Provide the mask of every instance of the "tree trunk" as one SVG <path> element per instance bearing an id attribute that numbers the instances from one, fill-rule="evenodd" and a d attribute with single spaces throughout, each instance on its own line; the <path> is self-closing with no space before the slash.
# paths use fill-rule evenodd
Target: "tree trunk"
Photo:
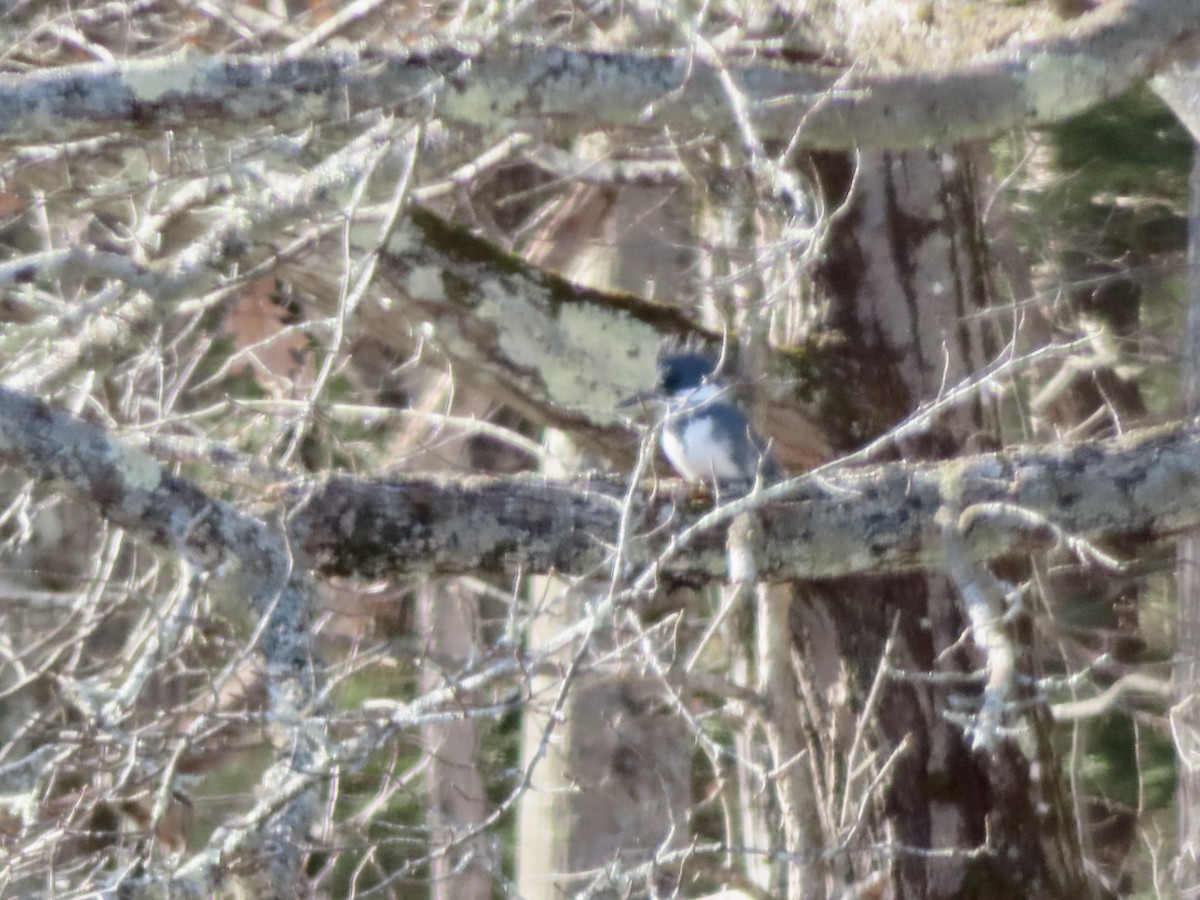
<path id="1" fill-rule="evenodd" d="M 1172 718 L 1178 761 L 1178 786 L 1176 797 L 1179 833 L 1179 851 L 1176 863 L 1176 882 L 1183 897 L 1200 887 L 1200 765 L 1195 764 L 1200 757 L 1200 706 L 1196 687 L 1200 680 L 1200 537 L 1191 535 L 1178 541 L 1176 572 L 1178 596 L 1177 647 L 1173 674 L 1175 701 Z M 1190 185 L 1188 255 L 1187 325 L 1182 352 L 1184 413 L 1192 417 L 1200 413 L 1200 244 L 1200 153 L 1195 150 Z"/>
<path id="2" fill-rule="evenodd" d="M 663 696 L 664 685 L 652 676 L 625 671 L 618 663 L 592 669 L 590 659 L 611 642 L 607 635 L 594 635 L 584 665 L 560 697 L 561 674 L 534 677 L 523 723 L 522 766 L 531 778 L 519 806 L 517 891 L 526 900 L 559 900 L 591 884 L 604 896 L 605 869 L 613 865 L 624 871 L 652 861 L 658 852 L 685 844 L 690 800 L 690 741 L 686 726 Z M 682 266 L 677 255 L 687 244 L 681 235 L 669 240 L 677 200 L 667 191 L 631 187 L 613 194 L 583 186 L 553 217 L 529 256 L 548 269 L 569 271 L 575 282 L 667 297 L 677 295 Z M 535 650 L 582 616 L 586 592 L 605 592 L 607 583 L 570 583 L 552 576 L 530 579 L 533 613 L 528 645 Z M 552 435 L 547 444 L 568 461 L 576 455 L 561 436 Z M 569 670 L 576 647 L 558 656 L 563 671 Z M 670 891 L 674 886 L 668 875 L 657 887 Z"/>
<path id="3" fill-rule="evenodd" d="M 820 586 L 792 619 L 803 658 L 809 653 L 808 642 L 833 629 L 857 704 L 873 695 L 873 734 L 883 761 L 889 759 L 875 803 L 883 818 L 874 839 L 888 845 L 893 889 L 901 897 L 1081 897 L 1087 890 L 1071 817 L 1060 790 L 1044 712 L 1032 714 L 1022 723 L 1033 739 L 1023 749 L 1007 738 L 987 753 L 973 752 L 960 725 L 948 722 L 946 712 L 979 695 L 958 676 L 979 669 L 982 660 L 961 642 L 967 624 L 956 588 L 942 576 L 845 580 Z M 985 314 L 988 303 L 988 269 L 976 204 L 979 177 L 972 151 L 866 154 L 861 159 L 850 214 L 838 219 L 817 280 L 831 307 L 829 326 L 845 341 L 853 391 L 847 394 L 864 436 L 878 434 L 994 359 L 1005 338 Z M 957 456 L 969 439 L 991 442 L 996 420 L 977 396 L 938 415 L 932 425 L 897 442 L 895 452 L 907 459 L 937 459 Z M 831 206 L 846 200 L 851 162 L 832 156 L 815 160 Z M 874 861 L 863 856 L 851 877 L 869 878 Z M 870 694 L 881 664 L 890 672 Z M 889 635 L 894 635 L 889 658 L 883 658 Z"/>
<path id="4" fill-rule="evenodd" d="M 753 684 L 765 702 L 763 710 L 747 710 L 734 736 L 741 819 L 744 870 L 750 881 L 764 891 L 780 892 L 789 900 L 822 900 L 827 890 L 823 856 L 826 845 L 811 763 L 813 752 L 802 727 L 797 683 L 787 625 L 793 592 L 789 585 L 740 581 L 754 576 L 762 536 L 755 517 L 738 516 L 728 528 L 729 582 L 722 590 L 721 610 L 731 609 L 734 627 L 727 629 L 729 670 L 736 684 Z M 709 327 L 736 339 L 741 400 L 761 432 L 770 406 L 765 391 L 745 389 L 763 383 L 774 309 L 790 305 L 794 283 L 780 271 L 795 258 L 779 249 L 789 245 L 787 236 L 765 235 L 758 205 L 774 186 L 762 183 L 772 165 L 760 159 L 761 167 L 711 166 L 697 229 L 708 252 L 701 261 L 705 292 L 704 311 Z M 754 644 L 739 639 L 738 623 L 753 622 Z M 778 463 L 781 449 L 777 441 L 771 452 Z M 802 256 L 804 247 L 794 246 L 794 256 Z M 799 437 L 790 433 L 786 440 L 799 443 Z"/>
<path id="5" fill-rule="evenodd" d="M 491 858 L 486 835 L 459 837 L 485 821 L 488 812 L 485 788 L 479 768 L 480 726 L 475 719 L 424 724 L 421 735 L 429 758 L 426 779 L 429 796 L 428 826 L 430 831 L 432 900 L 486 900 L 491 896 L 492 880 L 497 861 Z M 434 691 L 450 684 L 481 650 L 479 597 L 459 579 L 428 579 L 418 589 L 418 623 L 427 661 L 421 669 L 423 691 Z M 418 422 L 409 431 L 410 446 L 397 455 L 419 470 L 447 464 L 468 471 L 472 464 L 469 441 L 459 438 L 437 449 L 421 450 L 429 445 L 430 430 L 426 422 Z M 448 377 L 427 379 L 421 403 L 432 411 L 442 409 L 453 393 Z M 479 400 L 468 400 L 469 411 L 477 415 L 486 412 Z M 463 697 L 464 706 L 472 701 Z"/>
<path id="6" fill-rule="evenodd" d="M 484 821 L 487 814 L 485 788 L 478 768 L 479 726 L 473 719 L 432 723 L 423 727 L 423 738 L 430 757 L 427 776 L 430 798 L 430 842 L 434 852 L 431 883 L 433 900 L 487 900 L 491 895 L 493 861 L 490 857 L 485 834 L 463 840 L 457 836 Z M 458 581 L 427 582 L 420 590 L 420 625 L 428 647 L 428 665 L 422 668 L 426 691 L 444 687 L 446 675 L 452 678 L 479 649 L 478 600 Z"/>

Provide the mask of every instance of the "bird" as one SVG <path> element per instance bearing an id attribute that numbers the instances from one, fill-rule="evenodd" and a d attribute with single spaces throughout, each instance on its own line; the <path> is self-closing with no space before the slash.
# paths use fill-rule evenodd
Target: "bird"
<path id="1" fill-rule="evenodd" d="M 682 350 L 659 353 L 657 381 L 652 390 L 639 393 L 620 402 L 620 408 L 642 403 L 652 407 L 662 417 L 661 448 L 672 467 L 686 481 L 692 483 L 750 482 L 761 476 L 764 481 L 776 481 L 780 473 L 770 456 L 766 444 L 753 428 L 728 387 L 717 376 L 718 361 L 703 352 Z"/>

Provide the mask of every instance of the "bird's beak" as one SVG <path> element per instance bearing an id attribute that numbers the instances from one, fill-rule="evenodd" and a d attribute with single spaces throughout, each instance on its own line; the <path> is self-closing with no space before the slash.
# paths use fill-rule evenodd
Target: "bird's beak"
<path id="1" fill-rule="evenodd" d="M 658 398 L 658 395 L 651 391 L 643 391 L 626 398 L 615 404 L 618 409 L 627 408 L 637 405 L 645 404 Z"/>

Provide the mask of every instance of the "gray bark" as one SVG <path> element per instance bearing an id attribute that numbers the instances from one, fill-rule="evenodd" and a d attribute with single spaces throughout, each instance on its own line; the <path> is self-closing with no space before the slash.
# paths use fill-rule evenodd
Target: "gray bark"
<path id="1" fill-rule="evenodd" d="M 724 579 L 724 531 L 736 511 L 761 503 L 762 536 L 757 555 L 760 576 L 772 580 L 825 578 L 859 574 L 942 569 L 946 554 L 933 516 L 944 503 L 960 503 L 959 524 L 970 559 L 979 561 L 1026 553 L 1068 540 L 1126 536 L 1161 540 L 1200 524 L 1200 426 L 1178 425 L 1133 432 L 1117 439 L 1074 446 L 1018 449 L 937 463 L 896 463 L 808 475 L 744 501 L 732 502 L 704 513 L 687 507 L 676 492 L 660 492 L 637 511 L 645 528 L 667 524 L 674 537 L 639 538 L 633 558 L 647 560 L 666 550 L 660 569 L 662 576 L 692 583 Z M 297 542 L 313 565 L 324 572 L 369 575 L 408 571 L 441 573 L 555 570 L 582 574 L 602 567 L 610 552 L 603 535 L 617 536 L 623 479 L 596 477 L 569 482 L 522 477 L 455 480 L 426 478 L 376 483 L 337 478 L 313 489 L 292 520 Z"/>
<path id="2" fill-rule="evenodd" d="M 586 667 L 561 689 L 552 677 L 534 675 L 523 722 L 522 759 L 530 781 L 520 800 L 517 889 L 525 900 L 554 900 L 578 890 L 589 878 L 601 896 L 608 896 L 606 870 L 615 862 L 623 870 L 652 864 L 658 854 L 679 848 L 686 841 L 688 809 L 691 804 L 689 734 L 658 679 L 593 646 Z M 688 240 L 678 229 L 682 200 L 672 192 L 640 187 L 607 192 L 585 185 L 578 187 L 545 224 L 529 255 L 532 263 L 569 273 L 578 283 L 652 293 L 662 300 L 683 295 L 684 268 L 679 257 Z M 584 616 L 586 608 L 602 602 L 609 586 L 605 578 L 580 580 L 551 576 L 528 580 L 534 609 L 527 635 L 527 648 L 534 654 Z M 585 460 L 566 432 L 552 431 L 545 437 L 555 462 L 545 470 L 556 474 L 576 472 Z M 597 359 L 615 352 L 612 331 L 604 330 L 574 342 L 570 352 L 594 353 Z M 577 377 L 589 380 L 600 366 L 581 361 Z M 565 671 L 574 671 L 570 657 L 558 652 L 555 658 Z M 595 635 L 591 641 L 607 648 L 609 642 Z"/>
<path id="3" fill-rule="evenodd" d="M 1200 679 L 1200 535 L 1194 532 L 1181 536 L 1177 546 L 1176 571 L 1178 598 L 1176 650 L 1173 672 L 1174 706 L 1170 714 L 1179 762 L 1176 801 L 1179 840 L 1174 873 L 1183 896 L 1200 886 L 1200 771 L 1195 764 L 1200 748 L 1200 707 L 1197 702 L 1196 686 Z M 1200 263 L 1200 149 L 1195 148 L 1190 185 L 1188 260 L 1187 324 L 1181 354 L 1183 411 L 1191 417 L 1200 413 L 1200 277 L 1195 269 Z M 1194 124 L 1196 112 L 1193 105 L 1192 114 Z"/>
<path id="4" fill-rule="evenodd" d="M 479 723 L 468 717 L 458 720 L 429 722 L 422 727 L 422 739 L 429 757 L 427 775 L 431 859 L 431 900 L 489 900 L 499 863 L 483 826 L 488 816 L 488 798 L 479 763 L 481 736 Z M 421 666 L 422 691 L 429 693 L 456 686 L 456 682 L 482 653 L 480 597 L 459 579 L 427 579 L 417 590 L 418 619 L 425 664 Z M 470 471 L 472 459 L 468 442 L 458 441 L 437 451 L 442 463 Z M 424 388 L 428 404 L 437 407 L 444 403 L 444 381 L 431 378 Z M 464 693 L 457 700 L 466 707 L 478 702 L 479 698 Z M 460 413 L 482 414 L 485 410 L 467 405 Z M 419 469 L 423 461 L 409 457 L 409 465 Z M 413 442 L 421 445 L 429 436 L 423 435 Z"/>
<path id="5" fill-rule="evenodd" d="M 307 773 L 321 769 L 329 755 L 320 718 L 320 677 L 309 625 L 311 587 L 303 569 L 295 566 L 285 533 L 208 496 L 187 481 L 167 472 L 153 459 L 110 438 L 104 430 L 11 391 L 0 389 L 0 463 L 11 465 L 37 479 L 56 483 L 141 540 L 170 549 L 192 568 L 207 575 L 207 589 L 216 602 L 241 606 L 266 622 L 255 648 L 263 658 L 271 686 L 267 726 L 275 738 L 275 760 L 265 773 L 255 805 L 237 825 L 215 833 L 208 844 L 161 881 L 154 869 L 122 876 L 122 897 L 163 896 L 164 885 L 184 896 L 207 895 L 224 882 L 234 868 L 252 872 L 247 881 L 261 897 L 293 897 L 302 875 L 303 843 L 319 809 L 317 787 Z"/>
<path id="6" fill-rule="evenodd" d="M 679 137 L 736 135 L 738 125 L 729 106 L 712 101 L 724 94 L 721 69 L 687 54 L 655 56 L 520 45 L 507 50 L 470 51 L 448 47 L 412 54 L 317 54 L 299 57 L 207 58 L 181 54 L 154 60 L 64 68 L 0 80 L 0 141 L 60 140 L 83 131 L 111 130 L 115 124 L 158 129 L 203 123 L 217 128 L 272 119 L 281 129 L 345 116 L 370 107 L 414 115 L 433 107 L 446 122 L 500 132 L 522 129 L 540 133 L 628 127 L 672 130 Z M 944 146 L 1017 127 L 1059 121 L 1119 93 L 1151 74 L 1180 41 L 1200 29 L 1200 5 L 1194 0 L 1122 0 L 1077 21 L 1073 29 L 1055 37 L 987 55 L 961 70 L 889 75 L 849 73 L 827 68 L 790 68 L 767 65 L 730 65 L 727 71 L 750 104 L 761 138 L 793 139 L 811 148 Z"/>
<path id="7" fill-rule="evenodd" d="M 1200 525 L 1200 425 L 1190 423 L 1136 431 L 1115 439 L 1076 445 L 1018 449 L 936 463 L 898 463 L 811 474 L 703 513 L 679 504 L 680 497 L 667 491 L 641 501 L 641 521 L 648 527 L 671 523 L 672 537 L 638 538 L 633 557 L 648 560 L 661 553 L 660 575 L 675 580 L 701 582 L 725 578 L 725 528 L 736 513 L 761 504 L 762 541 L 757 555 L 760 576 L 775 581 L 943 568 L 945 552 L 934 517 L 943 505 L 958 504 L 964 545 L 972 560 L 994 559 L 1070 541 L 1118 536 L 1164 539 Z M 383 482 L 343 478 L 291 491 L 292 552 L 302 554 L 303 563 L 324 573 L 368 576 L 401 572 L 448 574 L 557 570 L 564 573 L 594 572 L 609 556 L 603 535 L 617 535 L 624 485 L 621 477 L 595 477 L 565 482 L 530 477 L 412 478 Z M 172 546 L 207 569 L 217 567 L 235 547 L 245 555 L 259 552 L 263 527 L 158 466 L 152 459 L 109 438 L 104 430 L 11 391 L 0 389 L 0 458 L 95 505 L 105 517 L 158 545 Z M 221 571 L 222 589 L 243 597 L 260 595 L 252 587 L 273 571 L 268 554 L 241 571 Z"/>
<path id="8" fill-rule="evenodd" d="M 882 786 L 862 787 L 884 807 L 868 827 L 893 849 L 888 856 L 892 892 L 904 897 L 1079 897 L 1085 884 L 1084 869 L 1063 806 L 1055 759 L 1048 746 L 1048 723 L 1030 690 L 1033 672 L 1014 689 L 1012 646 L 1019 643 L 1005 622 L 1004 590 L 997 597 L 1000 616 L 978 584 L 996 580 L 969 560 L 980 555 L 978 525 L 998 533 L 1053 534 L 1057 511 L 1047 518 L 1028 504 L 1038 493 L 1020 474 L 995 471 L 1015 502 L 980 501 L 974 476 L 959 480 L 964 470 L 924 462 L 911 471 L 940 469 L 936 520 L 947 521 L 937 564 L 920 575 L 845 579 L 812 585 L 810 602 L 833 622 L 838 651 L 872 736 L 866 739 L 888 763 Z M 908 415 L 945 393 L 944 385 L 983 377 L 1008 339 L 990 311 L 989 267 L 980 224 L 981 159 L 969 147 L 949 153 L 863 154 L 858 158 L 852 209 L 838 221 L 817 280 L 829 293 L 831 324 L 845 331 L 863 428 L 893 433 Z M 908 459 L 985 459 L 958 456 L 971 436 L 996 440 L 995 414 L 985 394 L 975 393 L 965 403 L 945 404 L 924 417 L 924 428 L 894 437 L 894 447 Z M 954 703 L 964 695 L 955 680 L 982 667 L 968 647 L 978 651 L 988 678 L 982 693 L 969 692 L 973 711 L 966 721 L 952 722 Z M 907 504 L 921 494 L 919 476 L 887 508 L 904 518 Z M 825 161 L 825 179 L 835 189 L 849 164 Z M 877 675 L 881 671 L 935 673 L 929 681 Z M 998 726 L 1019 721 L 1025 741 L 1020 744 Z M 958 852 L 925 854 L 925 848 L 953 847 Z M 856 876 L 870 877 L 870 859 Z M 1046 480 L 1060 487 L 1059 472 Z M 868 531 L 879 518 L 862 522 Z"/>
<path id="9" fill-rule="evenodd" d="M 433 850 L 431 900 L 487 900 L 492 894 L 493 873 L 498 865 L 489 848 L 489 837 L 485 834 L 462 838 L 487 819 L 487 796 L 478 763 L 480 738 L 478 722 L 468 719 L 436 722 L 423 726 L 422 735 L 429 755 L 430 841 Z M 426 583 L 420 590 L 419 613 L 430 663 L 421 669 L 426 691 L 449 685 L 480 651 L 478 599 L 456 581 Z M 463 704 L 472 702 L 472 698 L 462 697 Z"/>

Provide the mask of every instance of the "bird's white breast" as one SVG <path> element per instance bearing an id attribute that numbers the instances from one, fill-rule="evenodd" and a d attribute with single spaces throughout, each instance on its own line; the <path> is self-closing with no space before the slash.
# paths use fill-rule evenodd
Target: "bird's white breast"
<path id="1" fill-rule="evenodd" d="M 681 392 L 675 396 L 670 404 L 671 413 L 662 432 L 662 449 L 674 468 L 688 481 L 719 480 L 735 480 L 746 476 L 735 460 L 732 443 L 715 435 L 713 420 L 703 414 L 703 408 L 717 401 L 722 392 L 721 388 L 712 384 L 705 384 L 695 389 Z M 695 409 L 695 418 L 687 414 Z"/>

